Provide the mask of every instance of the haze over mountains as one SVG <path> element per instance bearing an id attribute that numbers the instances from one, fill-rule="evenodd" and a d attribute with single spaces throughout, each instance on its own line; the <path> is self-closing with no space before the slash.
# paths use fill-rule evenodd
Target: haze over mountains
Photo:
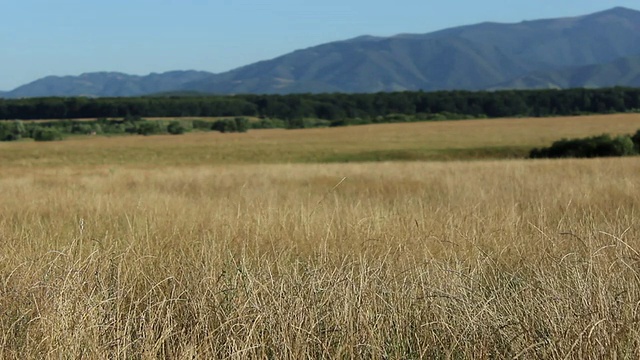
<path id="1" fill-rule="evenodd" d="M 135 96 L 153 93 L 172 91 L 181 88 L 189 83 L 212 75 L 211 73 L 199 71 L 172 71 L 159 74 L 153 73 L 146 76 L 129 75 L 116 72 L 102 72 L 88 73 L 77 76 L 49 76 L 19 87 L 5 95 L 8 97 L 20 98 L 25 97 L 52 96 Z"/>
<path id="2" fill-rule="evenodd" d="M 458 27 L 425 34 L 403 34 L 390 37 L 364 36 L 348 40 L 324 44 L 297 51 L 269 60 L 259 62 L 220 74 L 197 71 L 176 71 L 145 76 L 137 76 L 118 73 L 91 73 L 78 76 L 46 77 L 0 95 L 7 98 L 49 96 L 134 96 L 175 91 L 191 91 L 222 94 L 247 93 L 265 93 L 332 92 L 363 93 L 385 91 L 421 90 L 427 91 L 460 89 L 475 90 L 626 86 L 640 87 L 640 11 L 619 7 L 589 15 L 569 18 L 529 21 L 513 24 L 487 23 Z"/>

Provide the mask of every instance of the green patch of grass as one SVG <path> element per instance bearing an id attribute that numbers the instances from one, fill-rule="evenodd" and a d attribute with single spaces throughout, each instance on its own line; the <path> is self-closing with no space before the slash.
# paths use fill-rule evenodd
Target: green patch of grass
<path id="1" fill-rule="evenodd" d="M 459 160 L 482 159 L 511 159 L 526 158 L 531 148 L 527 146 L 498 146 L 496 147 L 482 147 L 458 149 L 443 149 L 438 151 L 439 158 L 446 160 Z"/>
<path id="2" fill-rule="evenodd" d="M 340 163 L 359 162 L 410 161 L 441 160 L 462 160 L 485 159 L 503 159 L 526 158 L 530 147 L 510 146 L 502 146 L 500 147 L 488 147 L 453 149 L 399 149 L 381 150 L 363 151 L 351 153 L 344 153 L 330 154 L 317 159 L 308 159 L 312 162 Z"/>
<path id="3" fill-rule="evenodd" d="M 430 158 L 430 151 L 414 150 L 408 149 L 406 150 L 380 150 L 364 151 L 352 153 L 343 153 L 331 154 L 320 160 L 320 162 L 335 163 L 360 162 L 400 161 L 410 161 L 425 160 Z"/>

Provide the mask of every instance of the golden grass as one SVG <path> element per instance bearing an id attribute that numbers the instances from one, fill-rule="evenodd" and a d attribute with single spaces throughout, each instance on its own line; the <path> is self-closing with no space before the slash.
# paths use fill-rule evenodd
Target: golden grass
<path id="1" fill-rule="evenodd" d="M 110 167 L 13 168 L 0 178 L 0 237 L 3 243 L 0 266 L 0 358 L 362 358 L 566 358 L 640 357 L 639 313 L 640 291 L 639 242 L 640 162 L 634 158 L 601 160 L 266 165 L 140 168 Z"/>
<path id="2" fill-rule="evenodd" d="M 134 137 L 77 139 L 51 144 L 19 143 L 0 146 L 0 241 L 0 358 L 182 359 L 205 358 L 258 359 L 351 358 L 638 358 L 640 354 L 640 159 L 466 161 L 450 162 L 387 162 L 351 164 L 258 164 L 278 161 L 265 151 L 293 152 L 288 161 L 299 161 L 315 151 L 340 151 L 418 146 L 429 136 L 435 142 L 465 128 L 468 144 L 536 143 L 549 137 L 632 132 L 637 126 L 633 117 L 601 117 L 506 124 L 502 122 L 411 124 L 300 131 L 258 131 L 245 134 L 192 134 L 182 137 Z M 467 146 L 456 136 L 450 146 Z M 243 155 L 224 160 L 219 153 Z M 531 138 L 533 129 L 540 130 L 540 138 Z M 545 124 L 556 126 L 544 133 Z"/>
<path id="3" fill-rule="evenodd" d="M 256 130 L 243 134 L 195 133 L 178 136 L 157 136 L 93 137 L 71 138 L 63 142 L 47 143 L 0 143 L 0 162 L 5 165 L 28 166 L 102 165 L 109 164 L 138 166 L 145 163 L 156 166 L 231 164 L 373 161 L 386 160 L 433 160 L 522 157 L 533 147 L 548 146 L 554 141 L 564 137 L 578 137 L 608 133 L 615 135 L 633 133 L 640 128 L 640 114 L 635 114 L 557 118 L 503 119 L 373 125 L 338 128 L 295 130 Z"/>

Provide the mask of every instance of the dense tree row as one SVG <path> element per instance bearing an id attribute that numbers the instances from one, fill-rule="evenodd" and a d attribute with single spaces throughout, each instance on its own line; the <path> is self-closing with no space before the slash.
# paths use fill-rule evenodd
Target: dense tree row
<path id="1" fill-rule="evenodd" d="M 378 122 L 393 114 L 422 117 L 426 120 L 434 114 L 455 114 L 460 117 L 487 117 L 544 116 L 637 111 L 640 107 L 640 89 L 621 88 L 597 89 L 541 90 L 484 92 L 453 91 L 445 92 L 407 92 L 363 94 L 240 95 L 228 96 L 188 97 L 88 98 L 44 98 L 9 100 L 0 100 L 0 119 L 58 119 L 138 116 L 143 117 L 181 117 L 254 116 L 286 120 L 288 127 L 305 127 L 303 119 L 313 118 L 327 120 L 337 125 Z"/>

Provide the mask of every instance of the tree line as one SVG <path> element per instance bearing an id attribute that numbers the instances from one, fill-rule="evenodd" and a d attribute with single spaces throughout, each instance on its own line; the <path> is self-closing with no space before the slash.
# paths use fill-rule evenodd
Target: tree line
<path id="1" fill-rule="evenodd" d="M 25 138 L 31 138 L 37 141 L 50 141 L 61 140 L 68 135 L 120 135 L 125 134 L 148 135 L 167 134 L 178 135 L 194 130 L 198 131 L 245 132 L 252 128 L 265 128 L 265 121 L 251 122 L 247 118 L 241 117 L 222 119 L 211 121 L 182 119 L 166 120 L 148 120 L 138 117 L 126 117 L 122 119 L 113 119 L 101 118 L 89 121 L 68 119 L 47 121 L 25 122 L 21 120 L 5 121 L 0 121 L 0 141 L 15 141 Z M 273 123 L 269 122 L 268 127 L 272 127 Z"/>
<path id="2" fill-rule="evenodd" d="M 0 99 L 0 119 L 10 120 L 139 117 L 259 117 L 265 119 L 282 119 L 288 128 L 299 128 L 309 126 L 305 119 L 321 119 L 334 126 L 383 122 L 436 120 L 460 118 L 503 117 L 538 117 L 640 111 L 640 89 L 615 87 L 604 89 L 533 90 L 515 91 L 478 91 L 404 92 L 365 94 L 313 94 L 202 96 L 180 97 L 181 96 L 118 98 L 88 98 L 82 97 L 58 98 Z"/>

